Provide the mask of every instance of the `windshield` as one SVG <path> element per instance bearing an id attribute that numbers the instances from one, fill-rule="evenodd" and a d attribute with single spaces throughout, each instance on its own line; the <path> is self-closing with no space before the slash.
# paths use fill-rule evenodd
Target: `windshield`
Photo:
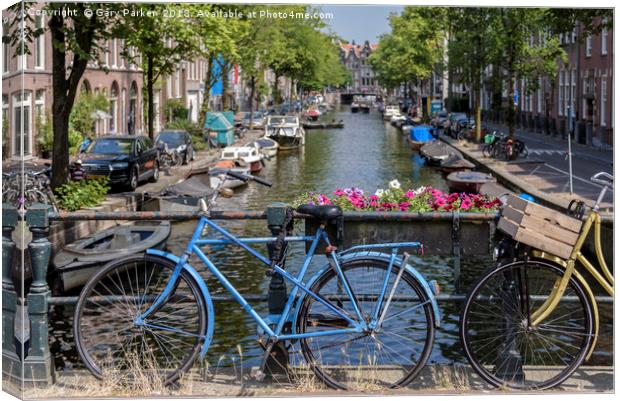
<path id="1" fill-rule="evenodd" d="M 269 120 L 270 125 L 295 124 L 297 123 L 296 117 L 292 116 L 285 116 L 283 117 L 271 117 L 270 122 Z"/>
<path id="2" fill-rule="evenodd" d="M 97 139 L 93 142 L 90 145 L 86 150 L 86 153 L 99 154 L 130 154 L 132 147 L 132 139 L 127 139 L 103 138 L 101 139 Z"/>
<path id="3" fill-rule="evenodd" d="M 164 142 L 175 147 L 180 145 L 183 144 L 184 140 L 184 136 L 182 133 L 174 132 L 163 132 L 157 137 L 157 142 Z"/>

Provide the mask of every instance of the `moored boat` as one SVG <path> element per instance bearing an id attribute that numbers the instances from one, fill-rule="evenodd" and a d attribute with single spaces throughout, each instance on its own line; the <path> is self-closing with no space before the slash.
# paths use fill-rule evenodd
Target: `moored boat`
<path id="1" fill-rule="evenodd" d="M 434 140 L 426 143 L 419 149 L 421 155 L 424 156 L 428 164 L 438 166 L 447 158 L 454 154 L 460 154 L 457 150 L 443 142 L 438 140 Z"/>
<path id="2" fill-rule="evenodd" d="M 247 182 L 239 179 L 233 178 L 222 173 L 223 170 L 230 170 L 234 172 L 245 174 L 250 174 L 250 169 L 248 165 L 242 166 L 237 162 L 230 160 L 220 160 L 213 165 L 209 170 L 208 175 L 211 188 L 218 188 L 222 180 L 225 180 L 221 187 L 224 188 L 234 189 L 247 184 Z"/>
<path id="3" fill-rule="evenodd" d="M 279 147 L 278 142 L 270 138 L 265 137 L 261 137 L 251 142 L 248 143 L 244 146 L 255 147 L 259 150 L 258 151 L 267 157 L 271 157 L 276 156 Z"/>
<path id="4" fill-rule="evenodd" d="M 176 184 L 168 186 L 161 191 L 158 195 L 152 196 L 145 202 L 142 208 L 143 210 L 172 212 L 183 211 L 192 211 L 196 210 L 201 199 L 203 199 L 208 202 L 214 192 L 210 185 L 208 173 L 208 169 L 200 169 L 192 173 L 188 178 Z"/>
<path id="5" fill-rule="evenodd" d="M 412 150 L 417 151 L 426 143 L 432 141 L 434 138 L 432 134 L 432 127 L 424 125 L 417 125 L 410 128 L 408 139 Z"/>
<path id="6" fill-rule="evenodd" d="M 460 171 L 451 173 L 447 177 L 450 192 L 456 192 L 479 193 L 481 186 L 487 183 L 493 183 L 497 181 L 493 176 L 484 173 L 472 171 Z"/>
<path id="7" fill-rule="evenodd" d="M 352 102 L 351 104 L 351 108 L 350 108 L 352 113 L 358 113 L 360 108 L 360 105 L 356 102 Z"/>
<path id="8" fill-rule="evenodd" d="M 141 221 L 126 225 L 121 225 L 101 231 L 72 243 L 66 246 L 56 254 L 53 260 L 52 285 L 54 292 L 61 293 L 82 287 L 99 268 L 111 261 L 127 255 L 140 253 L 151 248 L 159 249 L 163 248 L 170 234 L 170 222 L 166 221 L 158 222 Z"/>
<path id="9" fill-rule="evenodd" d="M 387 105 L 384 110 L 383 113 L 383 117 L 385 121 L 390 121 L 393 115 L 397 114 L 401 114 L 398 106 L 394 105 Z"/>
<path id="10" fill-rule="evenodd" d="M 306 129 L 330 129 L 337 128 L 339 129 L 344 128 L 344 123 L 343 119 L 338 121 L 334 120 L 331 122 L 316 122 L 306 121 L 302 122 L 302 126 Z"/>
<path id="11" fill-rule="evenodd" d="M 275 140 L 279 145 L 278 149 L 279 151 L 296 149 L 305 144 L 305 131 L 301 125 L 298 117 L 294 116 L 268 116 L 265 131 L 265 137 Z"/>
<path id="12" fill-rule="evenodd" d="M 322 113 L 316 108 L 310 108 L 303 113 L 303 117 L 311 121 L 317 121 L 319 117 L 320 117 Z"/>
<path id="13" fill-rule="evenodd" d="M 447 175 L 454 172 L 461 171 L 469 171 L 475 167 L 475 165 L 467 160 L 464 159 L 461 155 L 457 154 L 451 154 L 448 158 L 441 162 L 441 170 L 444 175 Z"/>
<path id="14" fill-rule="evenodd" d="M 221 160 L 228 160 L 237 161 L 242 166 L 247 165 L 252 173 L 258 172 L 263 168 L 262 157 L 258 150 L 255 146 L 241 146 L 239 147 L 228 147 L 223 150 L 221 154 Z"/>

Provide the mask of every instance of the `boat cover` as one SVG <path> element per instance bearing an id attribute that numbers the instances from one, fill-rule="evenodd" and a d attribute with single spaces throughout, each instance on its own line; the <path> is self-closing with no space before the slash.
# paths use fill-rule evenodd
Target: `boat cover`
<path id="1" fill-rule="evenodd" d="M 432 127 L 425 125 L 418 125 L 420 126 L 415 126 L 410 129 L 410 139 L 414 141 L 421 142 L 427 142 L 433 140 L 434 138 L 432 134 Z"/>
<path id="2" fill-rule="evenodd" d="M 209 176 L 206 174 L 199 174 L 193 175 L 181 182 L 167 187 L 161 192 L 161 195 L 168 196 L 182 196 L 203 197 L 207 197 L 213 194 L 214 190 L 210 186 Z"/>
<path id="3" fill-rule="evenodd" d="M 211 130 L 217 132 L 226 132 L 232 130 L 234 130 L 234 126 L 232 122 L 232 114 L 230 120 L 224 113 L 218 112 L 207 112 L 206 116 L 205 125 L 205 129 Z"/>

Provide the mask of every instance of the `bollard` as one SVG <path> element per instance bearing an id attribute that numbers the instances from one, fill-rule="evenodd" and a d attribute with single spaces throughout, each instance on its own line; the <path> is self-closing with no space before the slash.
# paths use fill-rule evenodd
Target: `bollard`
<path id="1" fill-rule="evenodd" d="M 33 274 L 33 279 L 27 299 L 28 310 L 31 331 L 30 348 L 24 363 L 24 383 L 40 386 L 53 384 L 54 380 L 53 364 L 49 348 L 48 329 L 48 305 L 47 298 L 52 296 L 46 280 L 51 251 L 51 244 L 48 239 L 49 227 L 48 213 L 52 207 L 37 202 L 27 210 L 26 221 L 32 234 L 32 240 L 28 246 Z"/>
<path id="2" fill-rule="evenodd" d="M 287 299 L 287 288 L 284 279 L 281 275 L 274 272 L 270 272 L 271 276 L 267 298 L 270 317 L 274 323 L 278 320 L 284 309 Z M 267 209 L 267 223 L 272 235 L 277 236 L 281 234 L 284 229 L 284 234 L 290 235 L 285 224 L 287 209 L 286 204 L 279 202 L 273 202 Z M 271 351 L 265 367 L 266 373 L 272 375 L 280 373 L 285 373 L 288 365 L 288 352 L 285 346 L 282 342 L 278 342 L 273 347 Z M 273 243 L 267 244 L 270 260 L 276 260 L 279 265 L 284 268 L 284 258 L 286 249 L 275 250 Z"/>
<path id="3" fill-rule="evenodd" d="M 21 361 L 16 353 L 14 328 L 17 305 L 17 296 L 12 278 L 13 257 L 15 252 L 16 245 L 12 238 L 12 234 L 18 222 L 18 214 L 15 207 L 7 203 L 3 203 L 2 208 L 2 369 L 3 377 L 9 379 L 7 380 L 21 383 Z"/>

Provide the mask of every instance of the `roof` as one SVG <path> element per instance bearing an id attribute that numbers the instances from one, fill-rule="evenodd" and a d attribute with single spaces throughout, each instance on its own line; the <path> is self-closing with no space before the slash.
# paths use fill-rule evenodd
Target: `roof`
<path id="1" fill-rule="evenodd" d="M 361 45 L 353 43 L 352 44 L 344 43 L 340 43 L 340 47 L 344 54 L 345 58 L 349 56 L 350 52 L 353 50 L 355 57 L 359 58 L 362 50 L 367 47 L 371 51 L 375 50 L 380 46 L 377 44 L 371 44 L 366 40 L 365 43 Z"/>

